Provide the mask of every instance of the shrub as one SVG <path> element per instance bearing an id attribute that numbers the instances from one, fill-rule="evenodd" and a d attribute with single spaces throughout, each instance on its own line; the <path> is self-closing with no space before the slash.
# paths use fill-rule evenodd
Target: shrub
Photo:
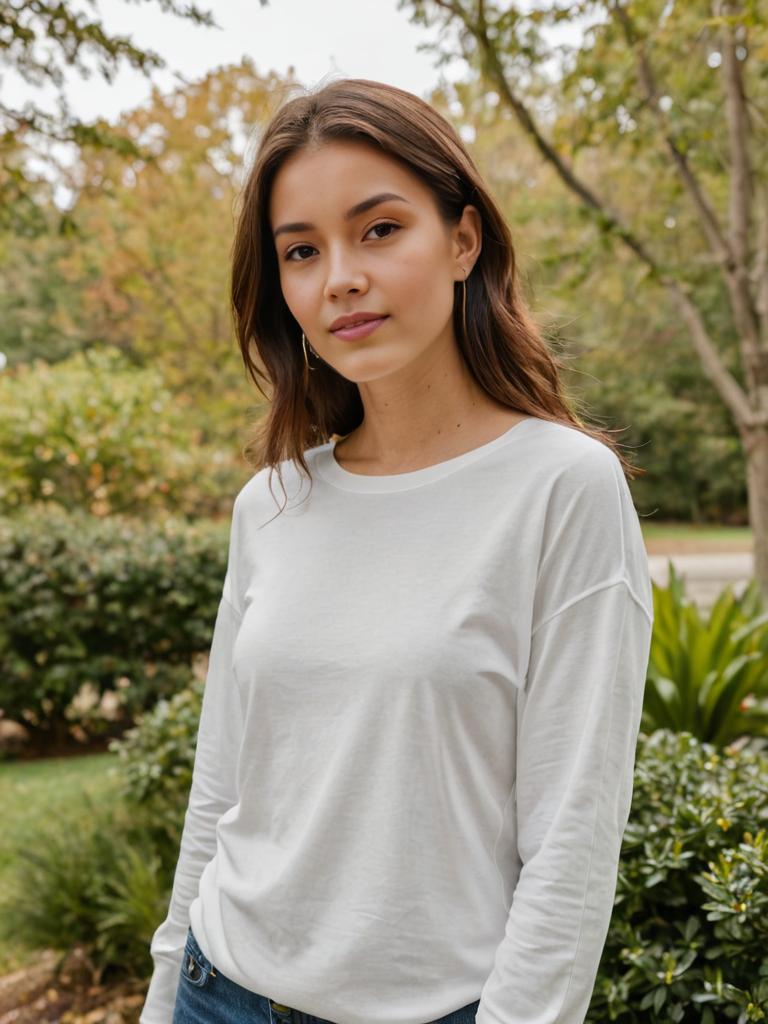
<path id="1" fill-rule="evenodd" d="M 12 869 L 0 877 L 0 934 L 5 942 L 19 942 L 30 948 L 53 948 L 66 952 L 79 942 L 94 966 L 97 983 L 104 973 L 132 973 L 142 977 L 151 971 L 149 944 L 158 921 L 166 913 L 172 873 L 151 840 L 144 819 L 117 799 L 94 800 L 84 792 L 81 806 L 57 808 L 35 826 L 15 853 Z"/>
<path id="2" fill-rule="evenodd" d="M 206 441 L 187 397 L 170 393 L 157 366 L 137 367 L 114 345 L 80 351 L 52 366 L 40 359 L 0 373 L 0 514 L 11 514 L 36 501 L 70 510 L 81 509 L 101 518 L 116 513 L 143 517 L 163 510 L 190 517 L 219 515 L 229 507 L 227 496 L 235 493 L 248 477 L 249 469 L 237 459 L 236 442 L 229 449 Z"/>
<path id="3" fill-rule="evenodd" d="M 138 713 L 188 683 L 192 656 L 209 651 L 226 565 L 229 522 L 192 524 L 172 519 L 150 524 L 118 517 L 101 521 L 82 513 L 48 512 L 43 530 L 33 508 L 10 520 L 0 520 L 0 706 L 8 717 L 23 720 L 32 729 L 44 734 L 109 732 L 115 725 L 94 715 L 82 690 L 89 684 L 100 702 L 105 694 L 113 694 L 112 714 L 122 730 Z"/>
<path id="4" fill-rule="evenodd" d="M 168 699 L 162 699 L 149 711 L 139 717 L 135 726 L 125 732 L 122 738 L 110 741 L 109 749 L 118 755 L 118 765 L 113 769 L 121 782 L 120 795 L 130 804 L 143 810 L 157 844 L 169 853 L 171 860 L 176 859 L 191 784 L 204 685 L 204 677 L 192 678 L 189 685 Z"/>
<path id="5" fill-rule="evenodd" d="M 641 732 L 638 747 L 632 807 L 624 839 L 613 915 L 588 1016 L 590 1024 L 610 1020 L 625 1024 L 679 1021 L 712 1024 L 719 1020 L 763 1021 L 768 1009 L 768 759 L 763 753 L 716 747 L 687 734 L 661 730 L 649 735 Z"/>
<path id="6" fill-rule="evenodd" d="M 106 798 L 94 799 L 85 792 L 81 806 L 62 808 L 19 838 L 12 872 L 0 884 L 0 937 L 19 940 L 30 947 L 67 949 L 79 942 L 95 967 L 97 978 L 103 973 L 130 973 L 143 977 L 152 972 L 148 946 L 155 929 L 167 911 L 190 788 L 204 684 L 203 676 L 190 679 L 187 687 L 139 717 L 136 726 L 109 746 L 119 757 L 118 763 L 106 769 L 113 778 Z"/>

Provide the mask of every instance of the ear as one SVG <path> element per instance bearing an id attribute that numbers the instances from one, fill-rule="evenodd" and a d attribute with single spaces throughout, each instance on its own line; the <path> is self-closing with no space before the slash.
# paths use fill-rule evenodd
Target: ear
<path id="1" fill-rule="evenodd" d="M 461 218 L 453 229 L 452 235 L 454 256 L 456 264 L 458 276 L 457 280 L 463 280 L 468 277 L 482 249 L 482 218 L 476 207 L 472 205 L 466 205 L 463 210 Z"/>

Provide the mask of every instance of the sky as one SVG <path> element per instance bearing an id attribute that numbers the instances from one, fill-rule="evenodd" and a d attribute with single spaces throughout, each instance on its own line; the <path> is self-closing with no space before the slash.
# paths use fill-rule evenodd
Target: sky
<path id="1" fill-rule="evenodd" d="M 93 60 L 85 62 L 95 69 L 88 79 L 69 67 L 64 92 L 72 112 L 87 122 L 101 115 L 112 122 L 123 112 L 148 102 L 153 82 L 164 92 L 179 85 L 179 75 L 191 81 L 222 65 L 239 63 L 245 55 L 252 59 L 258 72 L 265 75 L 272 71 L 287 76 L 290 66 L 301 84 L 310 88 L 330 78 L 364 77 L 392 84 L 424 96 L 443 80 L 454 81 L 468 76 L 463 60 L 455 60 L 436 68 L 437 55 L 418 51 L 419 44 L 437 39 L 438 29 L 414 25 L 409 21 L 409 9 L 398 10 L 396 0 L 270 0 L 265 8 L 256 0 L 196 0 L 199 7 L 211 11 L 219 28 L 209 28 L 162 11 L 156 0 L 68 0 L 69 8 L 101 19 L 108 34 L 129 36 L 135 46 L 155 51 L 169 63 L 165 69 L 151 71 L 151 79 L 124 63 L 111 83 L 99 76 Z M 54 86 L 32 87 L 14 71 L 0 66 L 0 85 L 4 103 L 19 110 L 28 99 L 52 113 L 56 110 Z M 573 26 L 564 26 L 551 34 L 554 42 L 576 42 L 581 32 Z M 53 146 L 57 160 L 67 163 L 76 156 L 75 147 Z M 51 169 L 31 160 L 33 170 L 55 178 Z M 58 205 L 69 205 L 66 193 L 58 189 L 54 197 Z M 532 0 L 518 4 L 530 9 Z"/>
<path id="2" fill-rule="evenodd" d="M 219 28 L 207 28 L 162 11 L 158 0 L 68 0 L 67 7 L 101 19 L 108 33 L 129 36 L 136 46 L 156 51 L 168 61 L 168 69 L 152 71 L 152 78 L 161 88 L 170 90 L 177 82 L 175 71 L 192 80 L 223 64 L 239 63 L 244 56 L 249 56 L 264 75 L 272 70 L 285 75 L 292 64 L 300 81 L 310 88 L 328 75 L 364 77 L 386 82 L 422 95 L 439 84 L 441 75 L 450 82 L 466 75 L 466 67 L 460 59 L 436 69 L 436 55 L 417 51 L 418 44 L 437 39 L 438 29 L 410 24 L 408 7 L 398 11 L 397 0 L 272 0 L 265 8 L 256 0 L 197 0 L 198 7 L 211 10 Z M 99 116 L 111 118 L 148 100 L 152 83 L 143 75 L 126 65 L 110 84 L 95 73 L 87 80 L 71 69 L 65 91 L 73 111 L 85 120 Z M 54 96 L 53 90 L 32 89 L 14 71 L 0 67 L 0 84 L 6 104 L 19 105 L 29 97 Z M 554 41 L 576 42 L 581 32 L 572 24 L 548 31 Z M 531 9 L 532 0 L 518 0 L 518 8 Z"/>
<path id="3" fill-rule="evenodd" d="M 152 71 L 152 79 L 165 91 L 177 84 L 174 71 L 194 80 L 222 64 L 239 63 L 244 56 L 249 56 L 264 75 L 271 70 L 285 74 L 292 64 L 301 83 L 310 87 L 326 77 L 364 77 L 394 84 L 421 95 L 438 83 L 441 72 L 450 80 L 462 74 L 462 61 L 437 71 L 434 56 L 417 52 L 417 44 L 436 37 L 437 30 L 411 24 L 406 10 L 398 11 L 396 0 L 377 0 L 366 4 L 358 0 L 272 0 L 265 8 L 256 0 L 198 0 L 198 6 L 211 10 L 220 29 L 207 28 L 162 11 L 158 2 L 118 0 L 97 0 L 96 9 L 109 33 L 129 35 L 136 46 L 157 51 L 169 63 L 168 69 Z M 110 118 L 149 99 L 151 84 L 142 74 L 126 65 L 111 84 L 95 74 L 85 81 L 73 70 L 68 76 L 66 94 L 74 112 L 86 120 L 100 115 Z M 19 105 L 28 97 L 53 97 L 53 90 L 34 90 L 10 69 L 0 76 L 5 103 Z M 94 17 L 94 8 L 85 0 L 72 0 L 71 7 Z"/>

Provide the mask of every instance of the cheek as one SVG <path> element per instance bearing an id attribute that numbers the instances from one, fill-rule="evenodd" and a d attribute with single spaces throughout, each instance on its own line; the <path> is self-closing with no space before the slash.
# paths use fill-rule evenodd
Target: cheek
<path id="1" fill-rule="evenodd" d="M 440 249 L 436 243 L 432 245 L 416 247 L 402 254 L 402 259 L 398 259 L 397 273 L 399 284 L 398 293 L 404 300 L 407 307 L 421 320 L 443 320 L 453 301 L 453 290 L 450 260 Z"/>
<path id="2" fill-rule="evenodd" d="M 446 269 L 435 247 L 421 245 L 404 246 L 398 251 L 397 258 L 386 264 L 382 264 L 382 273 L 386 275 L 387 285 L 400 297 L 416 300 L 420 303 L 430 303 L 441 275 L 446 275 Z"/>
<path id="3" fill-rule="evenodd" d="M 281 276 L 280 283 L 283 297 L 291 313 L 298 319 L 305 317 L 316 301 L 316 289 L 311 285 L 308 275 L 304 275 L 303 281 L 298 275 L 288 273 Z"/>

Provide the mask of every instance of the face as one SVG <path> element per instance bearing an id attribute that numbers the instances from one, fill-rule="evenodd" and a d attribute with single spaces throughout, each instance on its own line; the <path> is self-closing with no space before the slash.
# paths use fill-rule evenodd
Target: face
<path id="1" fill-rule="evenodd" d="M 456 345 L 452 323 L 455 281 L 464 281 L 463 267 L 469 275 L 480 251 L 482 231 L 478 210 L 467 205 L 457 225 L 443 223 L 430 191 L 411 171 L 367 144 L 343 141 L 329 143 L 293 154 L 275 175 L 268 211 L 284 300 L 315 352 L 343 376 L 358 383 L 410 373 L 419 360 L 431 360 L 442 346 Z M 366 337 L 351 339 L 333 333 L 330 326 L 339 316 L 363 312 L 380 314 L 386 318 Z M 353 207 L 383 192 L 392 197 L 349 215 Z"/>

